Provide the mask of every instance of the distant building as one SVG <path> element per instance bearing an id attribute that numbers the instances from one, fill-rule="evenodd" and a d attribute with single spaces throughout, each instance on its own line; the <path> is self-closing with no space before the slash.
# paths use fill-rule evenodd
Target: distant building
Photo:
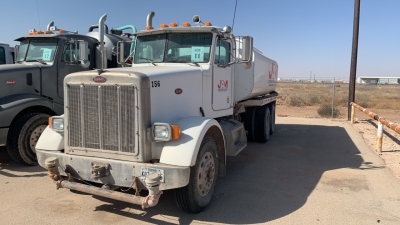
<path id="1" fill-rule="evenodd" d="M 359 84 L 379 84 L 400 84 L 400 77 L 358 77 L 356 81 Z"/>

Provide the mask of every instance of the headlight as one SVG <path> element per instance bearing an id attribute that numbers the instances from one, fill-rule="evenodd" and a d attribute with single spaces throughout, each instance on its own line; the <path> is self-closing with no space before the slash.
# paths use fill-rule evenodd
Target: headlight
<path id="1" fill-rule="evenodd" d="M 178 126 L 167 124 L 169 123 L 154 123 L 153 126 L 153 134 L 154 140 L 159 141 L 166 141 L 175 140 L 179 139 L 180 135 L 180 129 Z"/>
<path id="2" fill-rule="evenodd" d="M 64 132 L 64 117 L 62 116 L 54 116 L 49 118 L 49 124 L 50 128 L 57 132 Z"/>

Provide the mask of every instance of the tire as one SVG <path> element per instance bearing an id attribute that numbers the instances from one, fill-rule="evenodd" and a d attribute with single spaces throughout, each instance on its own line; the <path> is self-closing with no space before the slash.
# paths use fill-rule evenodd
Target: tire
<path id="1" fill-rule="evenodd" d="M 256 137 L 256 141 L 259 142 L 264 143 L 268 141 L 270 137 L 271 116 L 270 111 L 270 110 L 267 104 L 263 106 L 258 108 L 257 112 L 256 113 L 256 131 L 255 135 Z"/>
<path id="2" fill-rule="evenodd" d="M 176 202 L 179 208 L 187 212 L 192 213 L 199 213 L 211 202 L 218 175 L 218 168 L 217 147 L 215 141 L 209 137 L 205 137 L 203 140 L 197 157 L 195 166 L 191 167 L 189 184 L 186 186 L 181 188 L 175 189 L 174 193 Z"/>
<path id="3" fill-rule="evenodd" d="M 245 129 L 247 132 L 247 140 L 250 142 L 255 141 L 255 119 L 256 107 L 248 107 L 245 112 L 244 115 L 244 125 Z"/>
<path id="4" fill-rule="evenodd" d="M 15 161 L 19 163 L 23 163 L 29 165 L 38 165 L 35 148 L 35 146 L 41 134 L 44 130 L 48 123 L 48 119 L 49 115 L 41 113 L 32 112 L 23 115 L 17 119 L 16 123 L 13 123 L 8 135 L 7 146 L 7 150 L 11 158 Z"/>
<path id="5" fill-rule="evenodd" d="M 272 135 L 275 131 L 275 110 L 276 106 L 275 104 L 271 104 L 270 107 L 270 115 L 271 113 L 270 117 L 271 115 L 270 124 L 270 135 Z"/>

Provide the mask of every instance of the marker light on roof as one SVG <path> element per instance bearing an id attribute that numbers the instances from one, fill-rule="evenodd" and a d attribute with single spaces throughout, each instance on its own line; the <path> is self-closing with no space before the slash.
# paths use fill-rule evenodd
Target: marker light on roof
<path id="1" fill-rule="evenodd" d="M 171 22 L 170 25 L 170 27 L 177 27 L 178 26 L 177 23 L 173 22 Z"/>
<path id="2" fill-rule="evenodd" d="M 167 28 L 169 26 L 166 24 L 162 24 L 161 23 L 160 28 Z"/>
<path id="3" fill-rule="evenodd" d="M 185 22 L 184 24 L 183 22 L 183 27 L 190 27 L 191 26 L 189 22 Z"/>
<path id="4" fill-rule="evenodd" d="M 146 26 L 146 30 L 152 30 L 154 28 L 151 26 Z"/>
<path id="5" fill-rule="evenodd" d="M 206 22 L 205 21 L 204 26 L 212 26 L 211 22 Z"/>

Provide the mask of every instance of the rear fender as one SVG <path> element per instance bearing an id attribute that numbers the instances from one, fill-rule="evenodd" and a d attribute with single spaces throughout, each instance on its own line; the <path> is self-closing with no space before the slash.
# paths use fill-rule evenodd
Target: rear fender
<path id="1" fill-rule="evenodd" d="M 197 155 L 202 141 L 205 135 L 210 128 L 216 126 L 222 134 L 222 130 L 219 124 L 216 120 L 203 117 L 188 117 L 180 119 L 173 124 L 179 126 L 181 130 L 181 134 L 178 140 L 166 142 L 162 150 L 160 159 L 160 163 L 181 166 L 194 166 L 196 162 Z"/>

